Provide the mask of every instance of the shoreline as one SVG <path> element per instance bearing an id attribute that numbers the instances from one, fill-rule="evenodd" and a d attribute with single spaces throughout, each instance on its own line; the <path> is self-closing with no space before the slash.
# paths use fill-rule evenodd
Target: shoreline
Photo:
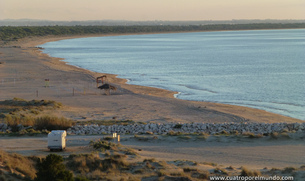
<path id="1" fill-rule="evenodd" d="M 223 102 L 212 100 L 206 101 L 208 100 L 199 100 L 197 97 L 197 100 L 193 99 L 193 100 L 186 99 L 181 96 L 181 97 L 178 96 L 182 93 L 178 91 L 176 91 L 173 89 L 167 89 L 166 87 L 160 86 L 156 86 L 146 85 L 146 87 L 156 88 L 159 89 L 165 90 L 171 92 L 172 92 L 172 97 L 182 100 L 192 101 L 201 102 L 208 102 L 213 103 L 226 104 L 239 106 L 257 109 L 262 110 L 269 112 L 270 112 L 297 119 L 301 119 L 302 117 L 303 116 L 298 116 L 287 114 L 282 113 L 279 111 L 277 113 L 277 110 L 281 110 L 281 109 L 274 110 L 277 108 L 271 109 L 273 108 L 269 109 L 263 106 L 259 106 L 259 104 L 255 104 L 253 103 L 252 105 L 248 104 L 243 104 L 243 102 L 237 103 L 231 102 L 233 103 L 227 102 Z M 115 73 L 115 70 L 114 73 L 110 72 L 111 73 L 104 73 L 106 74 L 114 76 L 117 78 L 124 80 L 126 84 L 143 86 L 145 87 L 144 85 L 138 84 L 133 83 L 125 77 L 121 77 L 121 76 Z M 101 72 L 95 72 L 91 70 L 81 67 L 79 67 L 75 65 L 73 65 L 73 60 L 72 63 L 66 63 L 68 64 L 76 67 L 82 69 L 94 72 L 95 73 L 99 73 L 104 74 Z M 105 35 L 108 36 L 121 36 L 116 34 L 115 34 L 113 35 Z M 126 34 L 129 35 L 135 35 L 133 34 Z M 65 62 L 65 60 L 63 59 L 61 60 Z M 237 30 L 240 31 L 245 31 L 243 30 Z M 289 112 L 289 109 L 286 111 Z M 248 31 L 252 31 L 254 30 L 250 30 Z M 171 33 L 175 33 L 177 32 L 173 32 Z M 184 33 L 186 32 L 182 32 L 180 33 Z M 303 120 L 304 122 L 305 120 L 305 119 Z M 261 31 L 263 30 L 258 30 Z M 142 33 L 145 34 L 147 33 Z M 125 35 L 124 33 L 123 36 Z M 86 38 L 88 37 L 83 37 Z"/>
<path id="2" fill-rule="evenodd" d="M 116 74 L 106 73 L 96 72 L 80 67 L 68 64 L 65 60 L 64 58 L 58 57 L 54 57 L 50 56 L 47 54 L 42 52 L 38 47 L 43 44 L 50 42 L 51 42 L 70 39 L 85 38 L 96 37 L 119 36 L 132 35 L 136 35 L 147 34 L 147 33 L 127 34 L 129 33 L 125 34 L 114 34 L 86 35 L 81 35 L 73 36 L 75 35 L 69 36 L 51 36 L 43 37 L 42 39 L 38 40 L 31 38 L 29 39 L 31 40 L 26 40 L 29 38 L 22 39 L 19 45 L 19 42 L 18 45 L 22 47 L 24 46 L 29 47 L 31 47 L 37 49 L 35 53 L 38 57 L 41 56 L 46 56 L 53 60 L 51 61 L 56 61 L 64 63 L 67 66 L 73 67 L 89 74 L 95 77 L 99 75 L 107 75 L 107 78 L 113 80 L 118 83 L 122 83 L 127 85 L 128 79 L 120 78 L 117 77 L 120 76 Z M 142 87 L 142 89 L 153 89 L 160 90 L 163 94 L 167 91 L 166 97 L 170 96 L 171 97 L 175 97 L 176 93 L 178 96 L 179 92 L 163 89 L 154 87 L 150 87 L 142 86 L 138 85 L 128 84 L 133 86 Z M 158 96 L 162 96 L 159 94 L 155 95 Z M 171 32 L 174 33 L 180 33 L 178 32 Z M 160 34 L 158 33 L 151 33 L 154 34 Z"/>
<path id="3" fill-rule="evenodd" d="M 153 114 L 149 118 L 145 119 L 145 113 L 140 115 L 140 118 L 135 121 L 178 122 L 189 122 L 195 118 L 202 116 L 198 121 L 204 120 L 208 117 L 207 122 L 228 122 L 230 121 L 245 122 L 249 121 L 254 122 L 303 122 L 305 121 L 273 113 L 266 112 L 266 111 L 253 108 L 218 103 L 182 100 L 174 97 L 179 92 L 176 92 L 157 88 L 126 84 L 127 79 L 117 78 L 117 75 L 113 74 L 104 74 L 95 72 L 68 64 L 61 58 L 51 57 L 48 55 L 41 52 L 37 46 L 49 42 L 67 39 L 108 36 L 131 35 L 136 35 L 134 34 L 109 34 L 105 35 L 101 34 L 102 35 L 90 35 L 68 36 L 57 36 L 35 37 L 25 38 L 15 42 L 11 42 L 10 46 L 21 46 L 22 51 L 30 54 L 38 59 L 43 64 L 51 69 L 58 70 L 65 72 L 76 72 L 88 77 L 94 82 L 96 76 L 107 75 L 110 83 L 119 87 L 123 93 L 117 95 L 122 96 L 127 93 L 135 96 L 130 99 L 141 98 L 152 101 L 170 103 L 172 106 L 176 104 L 180 105 L 180 110 L 173 111 L 169 106 L 165 112 L 161 108 L 154 110 L 149 110 L 149 112 L 161 112 L 163 113 L 155 119 Z M 111 96 L 107 96 L 107 100 L 111 101 L 114 104 L 118 104 L 117 100 L 111 100 Z M 167 117 L 167 112 L 175 112 L 172 114 L 183 112 L 179 115 L 172 115 Z M 112 116 L 117 118 L 133 118 L 129 116 L 119 115 L 121 116 Z M 76 105 L 73 103 L 69 104 L 69 106 Z M 194 112 L 199 115 L 191 115 Z M 142 108 L 139 105 L 137 109 Z M 201 114 L 209 114 L 204 116 Z M 188 117 L 185 121 L 185 117 Z M 107 117 L 112 117 L 110 116 L 104 116 Z M 159 105 L 157 104 L 152 106 Z"/>

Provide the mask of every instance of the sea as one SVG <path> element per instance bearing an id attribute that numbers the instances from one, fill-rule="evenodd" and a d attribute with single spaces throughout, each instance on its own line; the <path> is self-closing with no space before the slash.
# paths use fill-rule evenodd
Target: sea
<path id="1" fill-rule="evenodd" d="M 69 64 L 96 72 L 115 74 L 128 80 L 128 84 L 140 85 L 161 88 L 178 92 L 176 98 L 180 99 L 221 103 L 251 107 L 303 120 L 305 121 L 305 29 L 283 29 L 281 30 L 259 30 L 237 31 L 196 32 L 186 33 L 151 34 L 141 35 L 129 35 L 98 37 L 70 39 L 47 43 L 39 46 L 44 48 L 43 52 L 53 57 L 61 57 Z"/>

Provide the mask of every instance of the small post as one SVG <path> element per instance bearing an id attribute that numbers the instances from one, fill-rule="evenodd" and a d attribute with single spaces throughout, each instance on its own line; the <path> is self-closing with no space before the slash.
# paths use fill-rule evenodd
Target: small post
<path id="1" fill-rule="evenodd" d="M 86 95 L 85 89 L 86 90 L 84 86 L 84 90 L 83 94 Z"/>
<path id="2" fill-rule="evenodd" d="M 51 80 L 47 79 L 44 79 L 45 87 L 49 87 L 49 81 Z"/>
<path id="3" fill-rule="evenodd" d="M 118 142 L 120 142 L 120 136 L 119 134 L 117 138 Z"/>

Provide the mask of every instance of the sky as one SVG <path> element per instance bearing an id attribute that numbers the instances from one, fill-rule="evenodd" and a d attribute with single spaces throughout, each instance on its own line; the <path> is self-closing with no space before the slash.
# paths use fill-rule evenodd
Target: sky
<path id="1" fill-rule="evenodd" d="M 173 21 L 186 20 L 220 20 L 243 19 L 305 19 L 305 0 L 0 0 L 0 19 L 33 19 L 46 20 L 69 21 L 100 20 L 125 20 L 142 21 L 165 20 Z"/>

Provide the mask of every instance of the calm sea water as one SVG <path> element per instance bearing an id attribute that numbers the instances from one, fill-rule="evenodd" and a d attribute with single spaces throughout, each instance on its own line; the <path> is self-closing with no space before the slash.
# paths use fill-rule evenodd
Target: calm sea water
<path id="1" fill-rule="evenodd" d="M 45 48 L 44 52 L 54 57 L 62 57 L 70 64 L 94 71 L 104 73 L 118 74 L 122 78 L 128 79 L 130 84 L 158 87 L 179 92 L 177 97 L 181 99 L 225 103 L 256 108 L 300 119 L 305 120 L 305 29 L 296 29 L 294 30 L 264 30 L 211 32 L 139 35 L 73 39 L 47 43 L 41 46 Z"/>

